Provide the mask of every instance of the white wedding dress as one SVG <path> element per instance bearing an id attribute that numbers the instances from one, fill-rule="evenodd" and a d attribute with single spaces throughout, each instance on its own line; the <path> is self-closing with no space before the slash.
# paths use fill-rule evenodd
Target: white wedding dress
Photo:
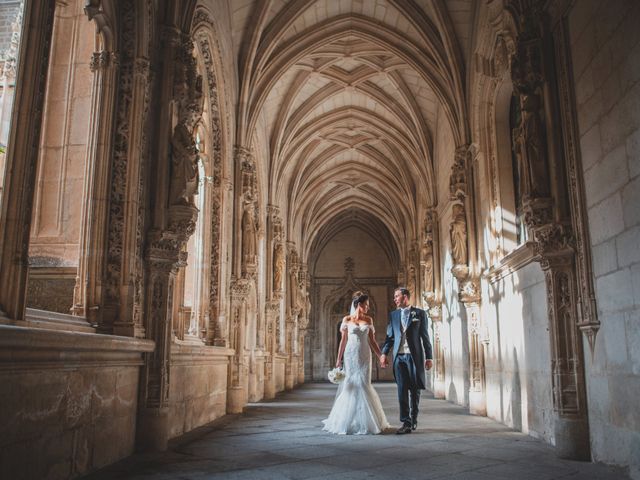
<path id="1" fill-rule="evenodd" d="M 345 371 L 345 379 L 338 385 L 338 389 L 333 406 L 328 418 L 323 421 L 324 425 L 323 430 L 337 434 L 376 434 L 380 433 L 389 426 L 379 398 L 371 383 L 371 352 L 368 340 L 369 329 L 374 327 L 367 325 L 357 325 L 342 323 L 341 330 L 348 329 L 348 338 L 343 357 L 343 367 Z"/>

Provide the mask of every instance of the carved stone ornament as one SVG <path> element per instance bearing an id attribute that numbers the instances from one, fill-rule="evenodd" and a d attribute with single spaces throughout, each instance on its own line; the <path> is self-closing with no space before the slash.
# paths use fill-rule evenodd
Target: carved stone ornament
<path id="1" fill-rule="evenodd" d="M 459 297 L 460 301 L 466 304 L 479 303 L 481 298 L 480 285 L 479 279 L 475 278 L 468 278 L 463 281 L 459 282 Z"/>
<path id="2" fill-rule="evenodd" d="M 442 314 L 441 305 L 438 303 L 433 302 L 435 303 L 429 308 L 429 315 L 431 319 L 434 323 L 440 322 L 442 319 Z"/>
<path id="3" fill-rule="evenodd" d="M 253 282 L 247 279 L 241 278 L 232 281 L 230 290 L 232 299 L 235 302 L 241 302 L 247 298 L 251 292 Z"/>
<path id="4" fill-rule="evenodd" d="M 450 199 L 462 201 L 467 195 L 466 160 L 468 149 L 468 145 L 463 145 L 456 148 L 455 154 L 454 165 L 453 163 L 450 179 Z"/>
<path id="5" fill-rule="evenodd" d="M 94 52 L 91 57 L 89 65 L 91 71 L 94 72 L 105 69 L 111 65 L 117 65 L 118 61 L 118 58 L 116 54 L 111 52 L 105 51 L 98 52 Z"/>

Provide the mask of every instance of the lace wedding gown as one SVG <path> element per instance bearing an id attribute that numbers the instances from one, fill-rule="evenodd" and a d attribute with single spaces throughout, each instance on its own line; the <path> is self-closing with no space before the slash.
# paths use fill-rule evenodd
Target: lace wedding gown
<path id="1" fill-rule="evenodd" d="M 338 385 L 338 389 L 333 406 L 328 418 L 323 421 L 324 425 L 323 430 L 337 434 L 378 434 L 389 426 L 379 398 L 371 383 L 371 350 L 368 342 L 369 328 L 374 328 L 367 325 L 343 324 L 340 329 L 348 329 L 348 338 L 343 357 L 343 366 L 345 370 L 345 380 Z"/>

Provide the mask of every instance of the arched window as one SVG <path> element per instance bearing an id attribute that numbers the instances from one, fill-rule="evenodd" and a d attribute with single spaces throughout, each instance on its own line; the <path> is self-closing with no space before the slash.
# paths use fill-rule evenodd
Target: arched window
<path id="1" fill-rule="evenodd" d="M 6 1 L 0 3 L 0 121 L 0 210 L 2 205 L 5 173 L 5 158 L 9 137 L 15 92 L 16 80 L 16 73 L 18 69 L 19 49 L 23 20 L 24 0 Z"/>
<path id="2" fill-rule="evenodd" d="M 174 309 L 174 333 L 177 339 L 201 343 L 206 335 L 207 321 L 207 299 L 208 291 L 207 246 L 210 241 L 206 226 L 210 218 L 210 209 L 207 204 L 211 194 L 211 177 L 207 175 L 209 161 L 205 143 L 206 133 L 201 123 L 196 129 L 196 147 L 199 153 L 198 168 L 198 189 L 194 197 L 194 202 L 199 211 L 194 234 L 189 239 L 185 248 L 187 253 L 187 264 L 179 270 L 176 282 Z"/>
<path id="3" fill-rule="evenodd" d="M 88 21 L 84 11 L 85 2 L 81 0 L 56 2 L 41 134 L 29 250 L 29 279 L 27 289 L 27 316 L 42 315 L 32 309 L 70 315 L 74 301 L 74 290 L 80 262 L 82 233 L 85 222 L 83 211 L 86 178 L 89 164 L 88 146 L 91 129 L 93 71 L 90 67 L 96 35 L 94 23 Z M 61 315 L 49 315 L 50 319 L 65 320 Z"/>

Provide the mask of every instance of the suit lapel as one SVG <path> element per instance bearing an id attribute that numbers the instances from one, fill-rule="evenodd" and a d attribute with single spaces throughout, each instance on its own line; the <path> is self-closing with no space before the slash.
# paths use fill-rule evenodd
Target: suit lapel
<path id="1" fill-rule="evenodd" d="M 400 309 L 396 309 L 393 313 L 394 313 L 394 320 L 396 324 L 396 327 L 399 333 L 402 333 L 401 316 L 401 311 Z"/>

